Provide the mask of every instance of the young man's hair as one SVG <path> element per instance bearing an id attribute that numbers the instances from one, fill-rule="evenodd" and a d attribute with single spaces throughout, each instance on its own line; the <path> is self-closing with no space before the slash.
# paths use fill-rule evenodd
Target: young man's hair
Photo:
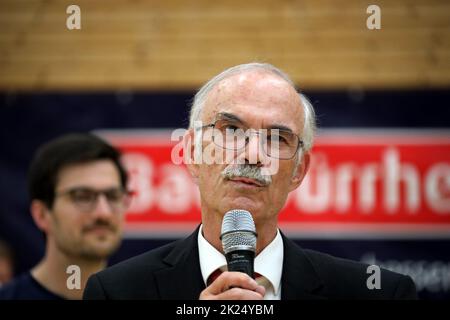
<path id="1" fill-rule="evenodd" d="M 30 166 L 28 177 L 28 183 L 29 193 L 31 200 L 37 199 L 43 201 L 51 210 L 55 196 L 55 189 L 58 182 L 58 176 L 62 169 L 70 165 L 81 164 L 99 160 L 111 160 L 117 169 L 120 176 L 121 185 L 125 190 L 127 183 L 127 175 L 123 166 L 120 161 L 121 153 L 115 148 L 95 135 L 88 133 L 74 133 L 65 135 L 50 141 L 40 147 L 35 154 Z"/>

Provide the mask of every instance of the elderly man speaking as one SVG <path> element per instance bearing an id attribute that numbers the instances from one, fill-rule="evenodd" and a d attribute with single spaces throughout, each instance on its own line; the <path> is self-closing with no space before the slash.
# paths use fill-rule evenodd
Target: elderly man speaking
<path id="1" fill-rule="evenodd" d="M 300 185 L 308 170 L 315 126 L 315 117 L 313 107 L 303 94 L 299 93 L 285 73 L 270 64 L 250 63 L 227 69 L 206 83 L 195 96 L 190 115 L 190 127 L 184 138 L 188 168 L 200 190 L 202 224 L 187 238 L 150 251 L 95 274 L 90 279 L 84 294 L 84 299 L 255 299 L 414 299 L 416 295 L 415 285 L 410 277 L 381 269 L 380 274 L 381 286 L 374 288 L 367 285 L 367 265 L 303 249 L 284 236 L 278 226 L 278 216 L 286 201 L 288 194 Z M 231 217 L 238 226 L 242 219 L 250 220 L 247 234 L 255 234 L 253 253 L 255 257 L 249 272 L 231 271 L 223 243 L 224 216 L 238 212 L 245 215 Z"/>

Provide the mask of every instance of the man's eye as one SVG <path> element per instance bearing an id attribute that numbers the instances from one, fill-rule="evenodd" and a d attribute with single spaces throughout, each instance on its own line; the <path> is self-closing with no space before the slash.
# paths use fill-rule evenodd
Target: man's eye
<path id="1" fill-rule="evenodd" d="M 122 199 L 123 193 L 121 191 L 117 190 L 113 190 L 105 193 L 106 196 L 109 201 L 118 201 Z"/>
<path id="2" fill-rule="evenodd" d="M 91 201 L 95 198 L 95 194 L 91 192 L 83 191 L 76 191 L 78 192 L 73 192 L 71 196 L 74 201 L 82 202 L 86 202 Z"/>
<path id="3" fill-rule="evenodd" d="M 231 124 L 228 124 L 224 126 L 224 128 L 227 132 L 231 132 L 235 131 L 239 129 L 240 128 L 236 126 Z"/>
<path id="4" fill-rule="evenodd" d="M 274 141 L 272 142 L 284 143 L 284 144 L 287 143 L 287 139 L 284 137 L 280 135 L 276 134 L 271 134 L 273 135 L 268 135 L 267 139 L 269 139 L 267 140 L 271 142 Z"/>

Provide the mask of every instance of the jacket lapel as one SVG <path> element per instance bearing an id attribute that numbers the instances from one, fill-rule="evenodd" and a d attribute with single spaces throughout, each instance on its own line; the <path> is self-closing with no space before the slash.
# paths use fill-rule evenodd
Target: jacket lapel
<path id="1" fill-rule="evenodd" d="M 282 300 L 318 299 L 325 299 L 325 297 L 320 295 L 320 291 L 323 285 L 312 264 L 302 249 L 292 241 L 287 238 L 282 233 L 284 248 L 283 271 L 281 282 Z"/>
<path id="2" fill-rule="evenodd" d="M 199 258 L 197 237 L 199 228 L 187 238 L 181 240 L 165 258 L 164 261 L 168 267 L 154 273 L 155 278 L 159 291 L 161 299 L 172 300 L 178 299 L 189 300 L 198 299 L 201 292 L 205 287 L 201 274 Z"/>
<path id="3" fill-rule="evenodd" d="M 162 269 L 154 273 L 155 280 L 161 299 L 172 300 L 196 300 L 205 288 L 201 273 L 199 259 L 197 237 L 199 229 L 199 228 L 187 238 L 178 242 L 169 254 L 164 258 L 167 268 Z M 317 299 L 326 299 L 320 294 L 323 284 L 312 264 L 302 249 L 292 241 L 286 238 L 282 232 L 284 249 L 283 270 L 281 282 L 282 300 Z"/>

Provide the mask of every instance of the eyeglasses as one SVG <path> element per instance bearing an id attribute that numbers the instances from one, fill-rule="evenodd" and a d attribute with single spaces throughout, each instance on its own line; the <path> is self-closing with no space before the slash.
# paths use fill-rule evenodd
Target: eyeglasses
<path id="1" fill-rule="evenodd" d="M 263 150 L 270 157 L 286 160 L 291 159 L 295 156 L 300 146 L 303 149 L 303 142 L 297 135 L 290 131 L 279 129 L 268 129 L 252 130 L 245 127 L 237 120 L 219 119 L 213 123 L 200 127 L 203 128 L 213 128 L 212 137 L 213 142 L 218 146 L 224 149 L 237 151 L 245 147 L 248 143 L 252 132 L 259 135 Z"/>
<path id="2" fill-rule="evenodd" d="M 84 187 L 77 187 L 62 192 L 56 193 L 55 197 L 64 196 L 68 196 L 71 201 L 80 211 L 87 212 L 92 212 L 96 208 L 98 201 L 99 195 L 104 195 L 110 207 L 113 212 L 121 212 L 127 209 L 130 202 L 131 196 L 131 192 L 127 191 L 122 188 L 113 188 L 102 190 L 95 190 L 90 188 Z"/>

